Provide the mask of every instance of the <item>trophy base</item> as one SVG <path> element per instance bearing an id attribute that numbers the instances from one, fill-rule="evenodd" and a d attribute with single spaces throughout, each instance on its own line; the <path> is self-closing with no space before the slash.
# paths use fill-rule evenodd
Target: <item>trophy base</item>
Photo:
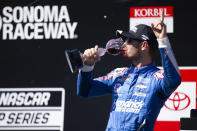
<path id="1" fill-rule="evenodd" d="M 66 50 L 65 53 L 68 64 L 71 71 L 73 73 L 77 71 L 81 68 L 83 67 L 83 62 L 80 55 L 81 54 L 80 51 L 79 51 L 76 49 L 72 50 Z"/>

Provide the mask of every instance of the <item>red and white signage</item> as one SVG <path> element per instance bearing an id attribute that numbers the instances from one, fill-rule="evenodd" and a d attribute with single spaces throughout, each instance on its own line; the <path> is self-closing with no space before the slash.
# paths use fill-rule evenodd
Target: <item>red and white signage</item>
<path id="1" fill-rule="evenodd" d="M 162 121 L 179 121 L 181 117 L 190 117 L 190 111 L 191 109 L 195 109 L 196 105 L 195 96 L 196 98 L 196 82 L 182 82 L 181 84 L 173 94 L 169 97 L 164 106 L 161 110 L 157 120 Z"/>
<path id="2" fill-rule="evenodd" d="M 164 18 L 164 22 L 167 26 L 167 33 L 173 33 L 173 6 L 161 6 L 157 7 L 134 7 L 130 8 L 130 29 L 134 26 L 140 24 L 152 25 L 150 24 L 158 20 L 159 18 L 160 20 L 160 15 L 163 11 Z"/>
<path id="3" fill-rule="evenodd" d="M 179 86 L 169 98 L 166 102 L 161 111 L 158 117 L 155 127 L 154 131 L 179 131 L 180 129 L 180 118 L 183 117 L 189 118 L 190 116 L 190 110 L 192 109 L 196 109 L 197 105 L 196 101 L 197 91 L 197 67 L 180 67 L 180 69 L 182 81 L 181 85 Z"/>

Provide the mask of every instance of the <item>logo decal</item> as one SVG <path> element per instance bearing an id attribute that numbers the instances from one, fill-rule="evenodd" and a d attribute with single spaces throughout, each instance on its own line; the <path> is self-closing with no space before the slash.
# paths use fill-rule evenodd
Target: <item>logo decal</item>
<path id="1" fill-rule="evenodd" d="M 14 40 L 19 39 L 23 40 L 42 39 L 75 39 L 79 36 L 75 33 L 78 22 L 72 22 L 66 5 L 59 6 L 53 5 L 55 6 L 44 5 L 46 6 L 19 6 L 13 7 L 7 6 L 2 9 L 0 14 L 2 14 L 0 17 L 0 30 L 2 35 L 2 39 L 5 40 Z"/>
<path id="2" fill-rule="evenodd" d="M 148 36 L 144 35 L 142 35 L 142 39 L 145 40 L 149 40 Z"/>
<path id="3" fill-rule="evenodd" d="M 136 87 L 143 89 L 147 88 L 147 86 L 143 85 L 136 85 Z"/>
<path id="4" fill-rule="evenodd" d="M 173 6 L 155 6 L 153 7 L 131 7 L 130 10 L 130 28 L 131 30 L 133 26 L 140 24 L 145 24 L 150 26 L 153 22 L 160 18 L 161 13 L 163 13 L 164 18 L 165 16 L 165 20 L 164 22 L 167 26 L 166 30 L 168 34 L 169 33 L 173 33 L 174 32 L 173 25 L 174 25 L 173 18 L 174 20 L 173 15 Z"/>
<path id="5" fill-rule="evenodd" d="M 150 83 L 150 78 L 139 77 L 137 81 L 137 83 L 147 84 Z"/>
<path id="6" fill-rule="evenodd" d="M 140 114 L 139 113 L 144 103 L 143 101 L 136 101 L 138 100 L 132 101 L 131 100 L 129 101 L 117 100 L 115 104 L 115 108 L 116 106 L 115 111 L 118 112 L 131 112 L 136 114 Z"/>
<path id="7" fill-rule="evenodd" d="M 164 77 L 164 71 L 162 70 L 157 71 L 155 74 L 154 72 L 154 76 L 155 76 L 157 80 L 165 78 Z"/>
<path id="8" fill-rule="evenodd" d="M 117 93 L 118 93 L 118 92 L 120 88 L 118 88 L 122 85 L 118 83 L 118 85 L 117 83 L 114 87 L 114 92 Z"/>
<path id="9" fill-rule="evenodd" d="M 134 92 L 133 96 L 134 95 L 137 96 L 146 97 L 146 94 L 141 92 Z"/>
<path id="10" fill-rule="evenodd" d="M 115 78 L 115 77 L 119 75 L 125 71 L 126 71 L 127 68 L 118 68 L 114 70 L 105 76 L 101 77 L 95 78 L 95 80 L 108 80 L 113 77 Z"/>
<path id="11" fill-rule="evenodd" d="M 137 27 L 134 26 L 130 28 L 130 30 L 136 33 L 137 31 Z"/>
<path id="12" fill-rule="evenodd" d="M 190 104 L 190 98 L 184 93 L 179 92 L 175 92 L 170 96 L 172 97 L 168 98 L 168 101 L 170 101 L 170 103 L 167 103 L 164 105 L 167 109 L 175 111 L 178 111 L 186 109 Z"/>
<path id="13" fill-rule="evenodd" d="M 36 87 L 38 88 L 6 88 L 0 89 L 0 130 L 3 131 L 9 130 L 16 131 L 14 130 L 20 131 L 18 130 L 25 131 L 30 130 L 34 131 L 47 130 L 51 130 L 51 129 L 59 131 L 63 131 L 64 121 L 64 112 L 65 94 L 65 90 L 62 88 L 40 88 Z M 59 119 L 55 119 L 56 116 Z"/>

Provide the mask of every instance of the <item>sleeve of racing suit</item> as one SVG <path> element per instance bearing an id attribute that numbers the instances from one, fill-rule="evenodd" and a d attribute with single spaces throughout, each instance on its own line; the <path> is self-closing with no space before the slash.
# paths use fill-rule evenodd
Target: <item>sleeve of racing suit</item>
<path id="1" fill-rule="evenodd" d="M 92 72 L 93 68 L 91 69 L 85 68 L 87 69 L 84 69 L 80 70 L 78 77 L 77 86 L 77 95 L 83 97 L 91 97 L 104 95 L 112 93 L 111 92 L 110 81 L 110 77 L 112 76 L 108 75 L 94 79 L 92 77 Z"/>
<path id="2" fill-rule="evenodd" d="M 164 75 L 162 79 L 159 79 L 159 92 L 163 94 L 165 98 L 166 97 L 169 97 L 176 89 L 181 82 L 181 78 L 179 69 L 174 55 L 168 38 L 167 37 L 163 39 L 157 39 L 159 44 L 159 50 L 161 55 L 163 68 L 164 70 Z"/>

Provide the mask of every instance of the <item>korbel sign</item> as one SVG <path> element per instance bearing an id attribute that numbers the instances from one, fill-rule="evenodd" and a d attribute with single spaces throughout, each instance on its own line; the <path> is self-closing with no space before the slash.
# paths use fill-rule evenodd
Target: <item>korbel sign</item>
<path id="1" fill-rule="evenodd" d="M 174 25 L 173 20 L 173 6 L 163 6 L 165 7 L 161 6 L 162 7 L 158 6 L 160 7 L 134 7 L 130 8 L 130 29 L 134 26 L 138 24 L 145 24 L 150 26 L 151 24 L 152 23 L 159 19 L 160 17 L 160 15 L 163 11 L 164 18 L 164 22 L 167 26 L 167 33 L 173 33 L 173 23 Z"/>

